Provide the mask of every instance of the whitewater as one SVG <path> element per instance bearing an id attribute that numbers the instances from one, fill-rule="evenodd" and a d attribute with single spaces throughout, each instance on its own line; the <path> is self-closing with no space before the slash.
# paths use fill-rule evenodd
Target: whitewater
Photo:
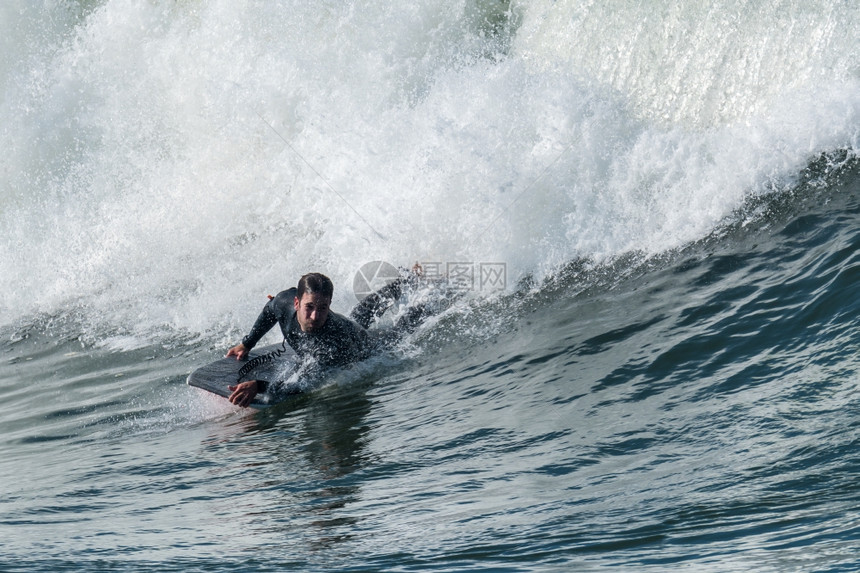
<path id="1" fill-rule="evenodd" d="M 369 2 L 7 1 L 0 5 L 0 483 L 0 569 L 11 571 L 105 570 L 660 571 L 688 567 L 704 571 L 854 571 L 858 556 L 858 300 L 860 225 L 860 6 L 841 1 L 729 0 L 715 3 L 444 0 L 396 5 Z M 247 332 L 268 296 L 292 286 L 305 271 L 322 271 L 335 281 L 334 309 L 346 314 L 362 294 L 361 273 L 379 262 L 406 267 L 419 262 L 462 295 L 392 352 L 335 372 L 305 394 L 263 411 L 242 410 L 184 384 L 190 370 L 220 357 Z"/>

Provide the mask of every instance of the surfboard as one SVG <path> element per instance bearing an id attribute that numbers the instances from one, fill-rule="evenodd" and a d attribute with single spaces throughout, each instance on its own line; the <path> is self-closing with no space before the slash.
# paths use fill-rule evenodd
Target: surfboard
<path id="1" fill-rule="evenodd" d="M 229 397 L 232 392 L 227 388 L 237 383 L 240 371 L 251 359 L 274 352 L 281 352 L 280 356 L 258 366 L 242 377 L 242 381 L 247 380 L 263 380 L 268 383 L 269 391 L 255 396 L 250 406 L 257 409 L 266 408 L 284 399 L 288 396 L 300 393 L 299 389 L 281 389 L 276 393 L 270 391 L 277 383 L 287 378 L 295 365 L 296 356 L 288 345 L 285 352 L 280 344 L 253 349 L 245 360 L 237 360 L 233 357 L 220 359 L 193 370 L 187 378 L 187 384 L 225 398 Z"/>

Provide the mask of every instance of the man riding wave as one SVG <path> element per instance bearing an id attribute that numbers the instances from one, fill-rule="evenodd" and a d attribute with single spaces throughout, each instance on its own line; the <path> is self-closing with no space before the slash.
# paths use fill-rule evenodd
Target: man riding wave
<path id="1" fill-rule="evenodd" d="M 281 292 L 266 304 L 250 331 L 239 344 L 229 349 L 226 356 L 242 360 L 267 332 L 277 323 L 280 327 L 286 343 L 290 345 L 299 357 L 312 358 L 322 366 L 341 366 L 367 358 L 380 348 L 390 347 L 417 327 L 429 314 L 427 307 L 420 305 L 409 309 L 396 323 L 393 329 L 368 331 L 369 326 L 401 297 L 404 286 L 416 284 L 421 275 L 421 267 L 416 265 L 411 272 L 397 279 L 362 300 L 352 311 L 349 318 L 330 310 L 334 287 L 332 281 L 321 273 L 308 273 L 301 277 L 297 286 Z M 228 399 L 237 406 L 247 407 L 257 394 L 266 390 L 265 381 L 249 380 L 227 387 L 232 393 Z"/>

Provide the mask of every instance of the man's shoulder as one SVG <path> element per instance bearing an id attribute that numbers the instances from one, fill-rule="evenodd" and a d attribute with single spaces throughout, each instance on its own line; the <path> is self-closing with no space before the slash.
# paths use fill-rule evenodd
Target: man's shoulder
<path id="1" fill-rule="evenodd" d="M 349 318 L 339 313 L 329 311 L 329 319 L 333 321 L 333 325 L 341 327 L 356 327 L 361 328 L 358 324 Z"/>
<path id="2" fill-rule="evenodd" d="M 269 306 L 279 319 L 284 319 L 289 318 L 291 314 L 295 312 L 294 301 L 296 294 L 296 288 L 290 288 L 279 293 L 272 298 L 269 303 Z"/>
<path id="3" fill-rule="evenodd" d="M 345 333 L 364 333 L 366 330 L 357 323 L 349 318 L 338 313 L 330 312 L 326 325 L 328 330 L 332 332 L 336 332 L 340 334 Z"/>
<path id="4" fill-rule="evenodd" d="M 370 338 L 367 330 L 354 321 L 342 315 L 335 313 L 330 313 L 324 333 L 324 338 L 335 353 L 332 358 L 334 364 L 344 364 L 365 358 L 369 355 L 370 347 Z"/>
<path id="5" fill-rule="evenodd" d="M 292 303 L 295 298 L 297 294 L 297 287 L 292 287 L 278 293 L 273 299 L 280 302 L 287 301 Z"/>

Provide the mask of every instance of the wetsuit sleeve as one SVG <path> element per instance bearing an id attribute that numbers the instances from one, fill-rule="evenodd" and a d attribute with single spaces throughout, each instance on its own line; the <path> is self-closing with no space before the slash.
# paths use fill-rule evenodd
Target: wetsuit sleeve
<path id="1" fill-rule="evenodd" d="M 376 319 L 386 312 L 396 301 L 401 296 L 404 285 L 414 282 L 415 276 L 407 278 L 401 277 L 372 293 L 363 299 L 350 313 L 350 318 L 361 326 L 366 329 L 370 327 Z"/>
<path id="2" fill-rule="evenodd" d="M 266 304 L 254 324 L 250 332 L 242 339 L 242 343 L 248 351 L 252 349 L 267 332 L 285 316 L 288 314 L 295 297 L 296 288 L 292 288 L 280 293 Z"/>

